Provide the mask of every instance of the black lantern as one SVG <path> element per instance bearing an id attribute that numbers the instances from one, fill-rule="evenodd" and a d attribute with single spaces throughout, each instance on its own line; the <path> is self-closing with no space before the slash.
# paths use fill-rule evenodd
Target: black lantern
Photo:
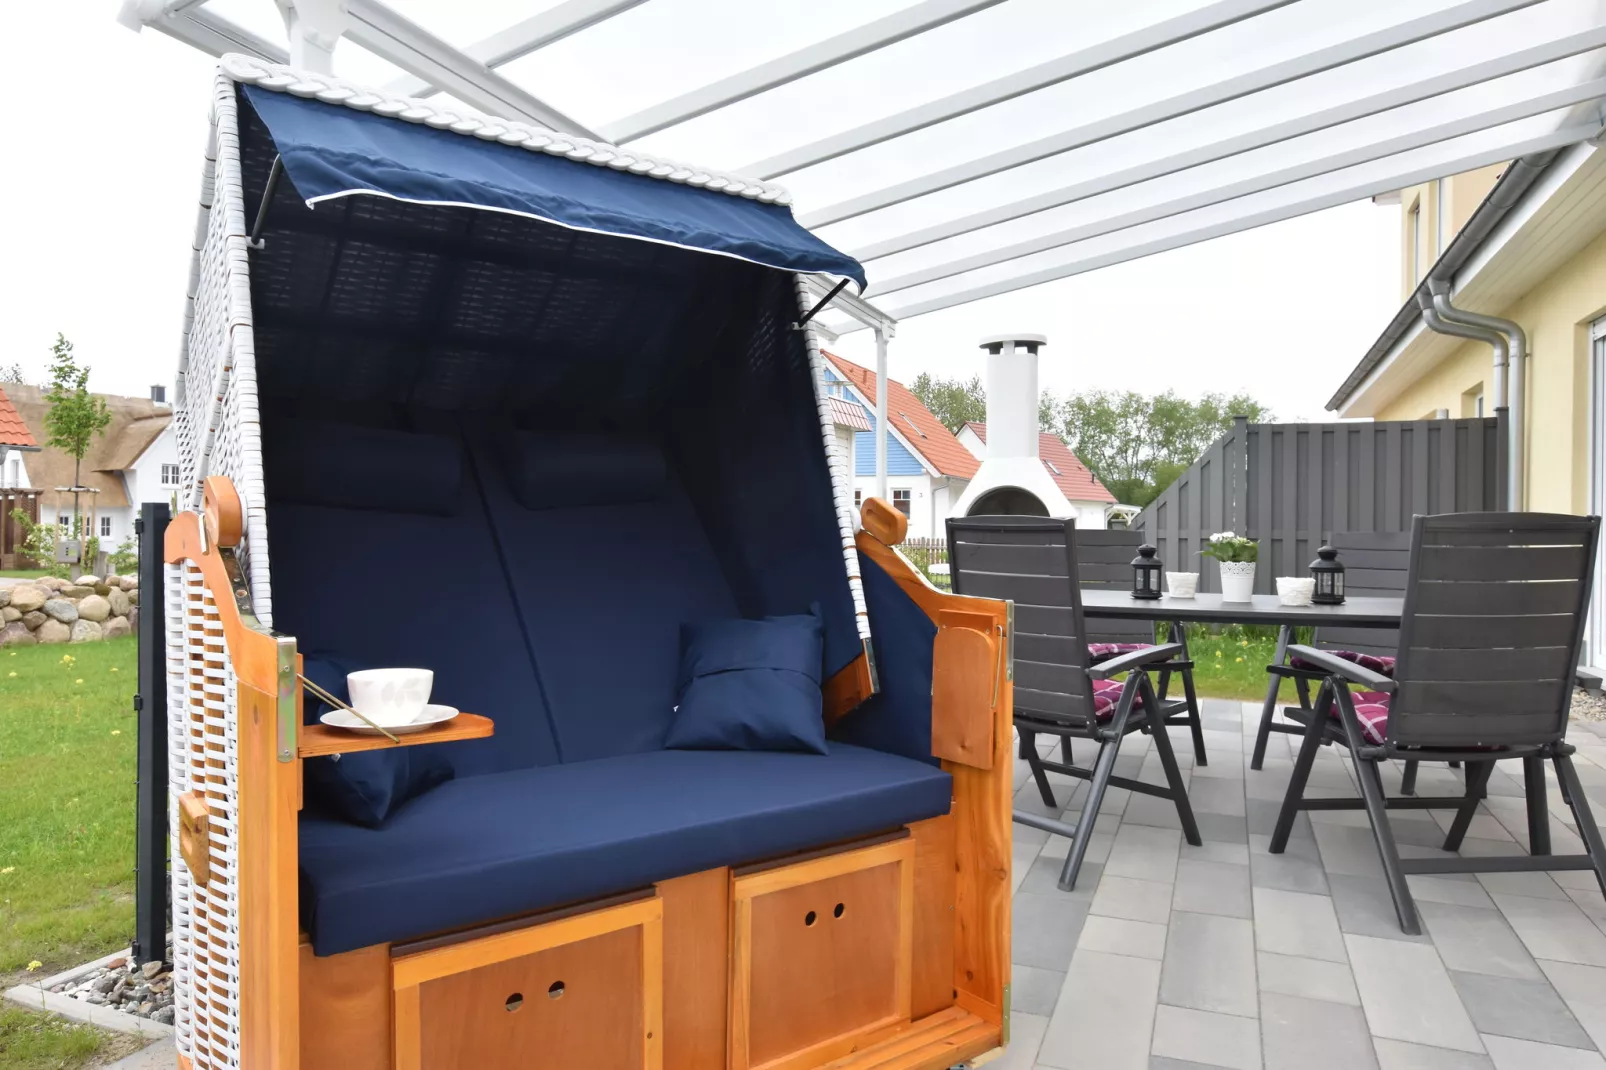
<path id="1" fill-rule="evenodd" d="M 1139 556 L 1132 561 L 1133 575 L 1132 597 L 1136 599 L 1154 600 L 1161 598 L 1160 579 L 1163 564 L 1155 557 L 1156 547 L 1144 543 L 1138 550 Z"/>
<path id="2" fill-rule="evenodd" d="M 1345 600 L 1345 566 L 1337 560 L 1337 551 L 1330 546 L 1324 546 L 1318 549 L 1318 559 L 1310 564 L 1310 570 L 1314 585 L 1312 600 L 1313 604 L 1332 605 L 1342 604 Z"/>

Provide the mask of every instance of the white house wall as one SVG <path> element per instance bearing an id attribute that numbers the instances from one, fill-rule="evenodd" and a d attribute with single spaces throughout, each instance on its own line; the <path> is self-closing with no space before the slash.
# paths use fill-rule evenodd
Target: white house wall
<path id="1" fill-rule="evenodd" d="M 13 488 L 31 488 L 28 475 L 24 451 L 13 449 L 0 450 L 0 487 Z"/>

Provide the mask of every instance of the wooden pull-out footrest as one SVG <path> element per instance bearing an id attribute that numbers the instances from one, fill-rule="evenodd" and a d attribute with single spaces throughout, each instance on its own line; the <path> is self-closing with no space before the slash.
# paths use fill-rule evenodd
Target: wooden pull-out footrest
<path id="1" fill-rule="evenodd" d="M 392 963 L 396 1070 L 658 1070 L 662 1067 L 662 902 L 655 897 L 397 956 Z"/>
<path id="2" fill-rule="evenodd" d="M 911 1012 L 914 864 L 915 840 L 907 837 L 733 877 L 732 973 L 730 1003 L 730 1070 L 811 1070 L 909 1026 Z"/>

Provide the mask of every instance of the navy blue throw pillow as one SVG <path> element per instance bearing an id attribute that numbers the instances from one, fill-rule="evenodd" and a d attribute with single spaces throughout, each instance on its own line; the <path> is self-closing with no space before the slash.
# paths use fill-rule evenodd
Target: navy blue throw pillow
<path id="1" fill-rule="evenodd" d="M 827 754 L 822 708 L 821 679 L 823 652 L 823 628 L 818 614 L 810 614 L 755 620 L 724 620 L 682 625 L 679 705 L 664 746 L 671 749 L 798 751 Z"/>
<path id="2" fill-rule="evenodd" d="M 303 762 L 304 786 L 309 799 L 330 815 L 368 828 L 377 828 L 404 803 L 454 778 L 454 768 L 436 745 L 387 748 L 307 759 Z M 310 654 L 303 657 L 303 673 L 310 681 L 344 701 L 348 701 L 346 674 L 365 667 L 347 663 L 337 657 Z M 309 691 L 304 697 L 304 720 L 311 724 L 333 707 L 319 701 Z"/>

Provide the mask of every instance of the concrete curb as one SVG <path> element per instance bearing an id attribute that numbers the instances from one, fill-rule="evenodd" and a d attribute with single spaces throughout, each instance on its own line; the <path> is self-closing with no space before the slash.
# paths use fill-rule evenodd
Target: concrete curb
<path id="1" fill-rule="evenodd" d="M 156 1039 L 173 1037 L 174 1031 L 172 1026 L 126 1014 L 103 1005 L 96 1005 L 48 990 L 56 985 L 73 982 L 119 958 L 128 958 L 127 950 L 117 952 L 33 983 L 16 986 L 3 992 L 3 998 L 25 1008 L 54 1014 L 67 1019 L 123 1033 Z"/>

